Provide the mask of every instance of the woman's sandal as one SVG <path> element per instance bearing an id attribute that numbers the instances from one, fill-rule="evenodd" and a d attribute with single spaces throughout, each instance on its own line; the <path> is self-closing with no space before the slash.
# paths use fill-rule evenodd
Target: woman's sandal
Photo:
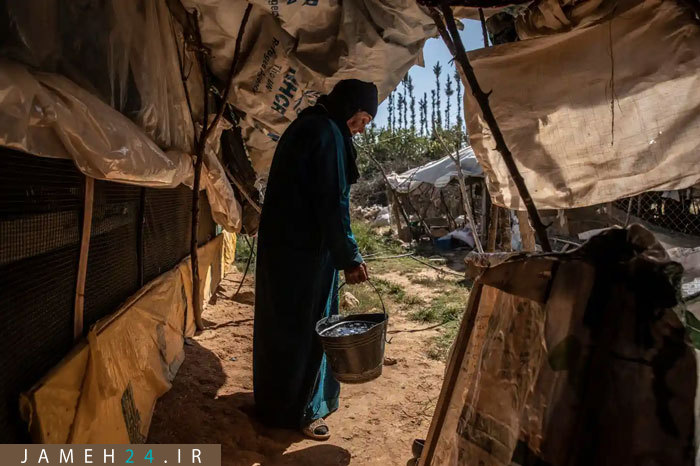
<path id="1" fill-rule="evenodd" d="M 330 431 L 323 418 L 317 419 L 302 429 L 302 433 L 309 438 L 316 440 L 327 440 L 330 436 Z"/>

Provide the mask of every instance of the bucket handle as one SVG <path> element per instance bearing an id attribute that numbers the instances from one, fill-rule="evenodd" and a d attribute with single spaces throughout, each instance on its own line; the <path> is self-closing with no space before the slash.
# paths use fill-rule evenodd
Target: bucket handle
<path id="1" fill-rule="evenodd" d="M 367 281 L 376 293 L 380 301 L 384 315 L 387 316 L 386 307 L 381 294 L 378 289 L 372 281 L 371 279 L 367 278 L 366 282 Z M 385 328 L 384 337 L 386 343 L 391 343 L 392 338 L 387 340 L 387 330 L 388 324 Z M 346 282 L 342 282 L 338 288 L 338 292 L 345 286 Z"/>

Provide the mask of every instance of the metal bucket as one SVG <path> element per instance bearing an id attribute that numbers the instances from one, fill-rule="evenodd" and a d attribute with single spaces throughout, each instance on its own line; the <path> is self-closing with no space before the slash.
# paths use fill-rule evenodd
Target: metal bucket
<path id="1" fill-rule="evenodd" d="M 356 314 L 345 316 L 332 316 L 319 320 L 316 325 L 316 332 L 319 337 L 326 355 L 328 363 L 335 377 L 339 382 L 354 384 L 367 382 L 380 376 L 382 372 L 384 356 L 388 318 L 381 295 L 379 295 L 384 313 Z M 347 322 L 359 322 L 366 323 L 369 328 L 365 331 L 353 335 L 328 336 L 329 331 Z M 375 291 L 379 294 L 375 286 L 370 282 Z"/>

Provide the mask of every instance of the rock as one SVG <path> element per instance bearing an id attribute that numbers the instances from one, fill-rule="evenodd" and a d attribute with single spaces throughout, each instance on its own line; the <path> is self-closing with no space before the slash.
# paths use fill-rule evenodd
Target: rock
<path id="1" fill-rule="evenodd" d="M 385 357 L 383 363 L 384 366 L 392 366 L 396 364 L 397 364 L 397 360 L 395 358 Z"/>
<path id="2" fill-rule="evenodd" d="M 358 308 L 360 303 L 358 299 L 353 295 L 349 292 L 344 292 L 341 299 L 340 304 L 340 308 L 346 310 Z"/>

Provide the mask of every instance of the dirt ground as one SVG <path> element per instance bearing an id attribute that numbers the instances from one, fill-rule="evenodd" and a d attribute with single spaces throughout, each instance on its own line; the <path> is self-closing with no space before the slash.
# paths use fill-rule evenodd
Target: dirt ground
<path id="1" fill-rule="evenodd" d="M 381 378 L 363 385 L 342 385 L 340 409 L 327 419 L 332 435 L 331 439 L 325 442 L 309 441 L 296 432 L 266 428 L 255 419 L 252 388 L 253 282 L 249 277 L 235 300 L 231 299 L 238 285 L 240 274 L 234 271 L 226 277 L 213 301 L 207 307 L 204 315 L 209 328 L 196 336 L 185 346 L 186 358 L 170 390 L 157 403 L 148 441 L 155 443 L 221 443 L 223 465 L 404 465 L 411 459 L 411 445 L 414 438 L 425 438 L 442 381 L 445 363 L 428 357 L 425 350 L 430 340 L 442 331 L 433 325 L 409 320 L 404 312 L 397 309 L 391 313 L 389 329 L 393 338 L 386 348 L 386 357 L 397 360 L 395 365 L 385 365 Z M 381 277 L 393 281 L 396 277 Z"/>

